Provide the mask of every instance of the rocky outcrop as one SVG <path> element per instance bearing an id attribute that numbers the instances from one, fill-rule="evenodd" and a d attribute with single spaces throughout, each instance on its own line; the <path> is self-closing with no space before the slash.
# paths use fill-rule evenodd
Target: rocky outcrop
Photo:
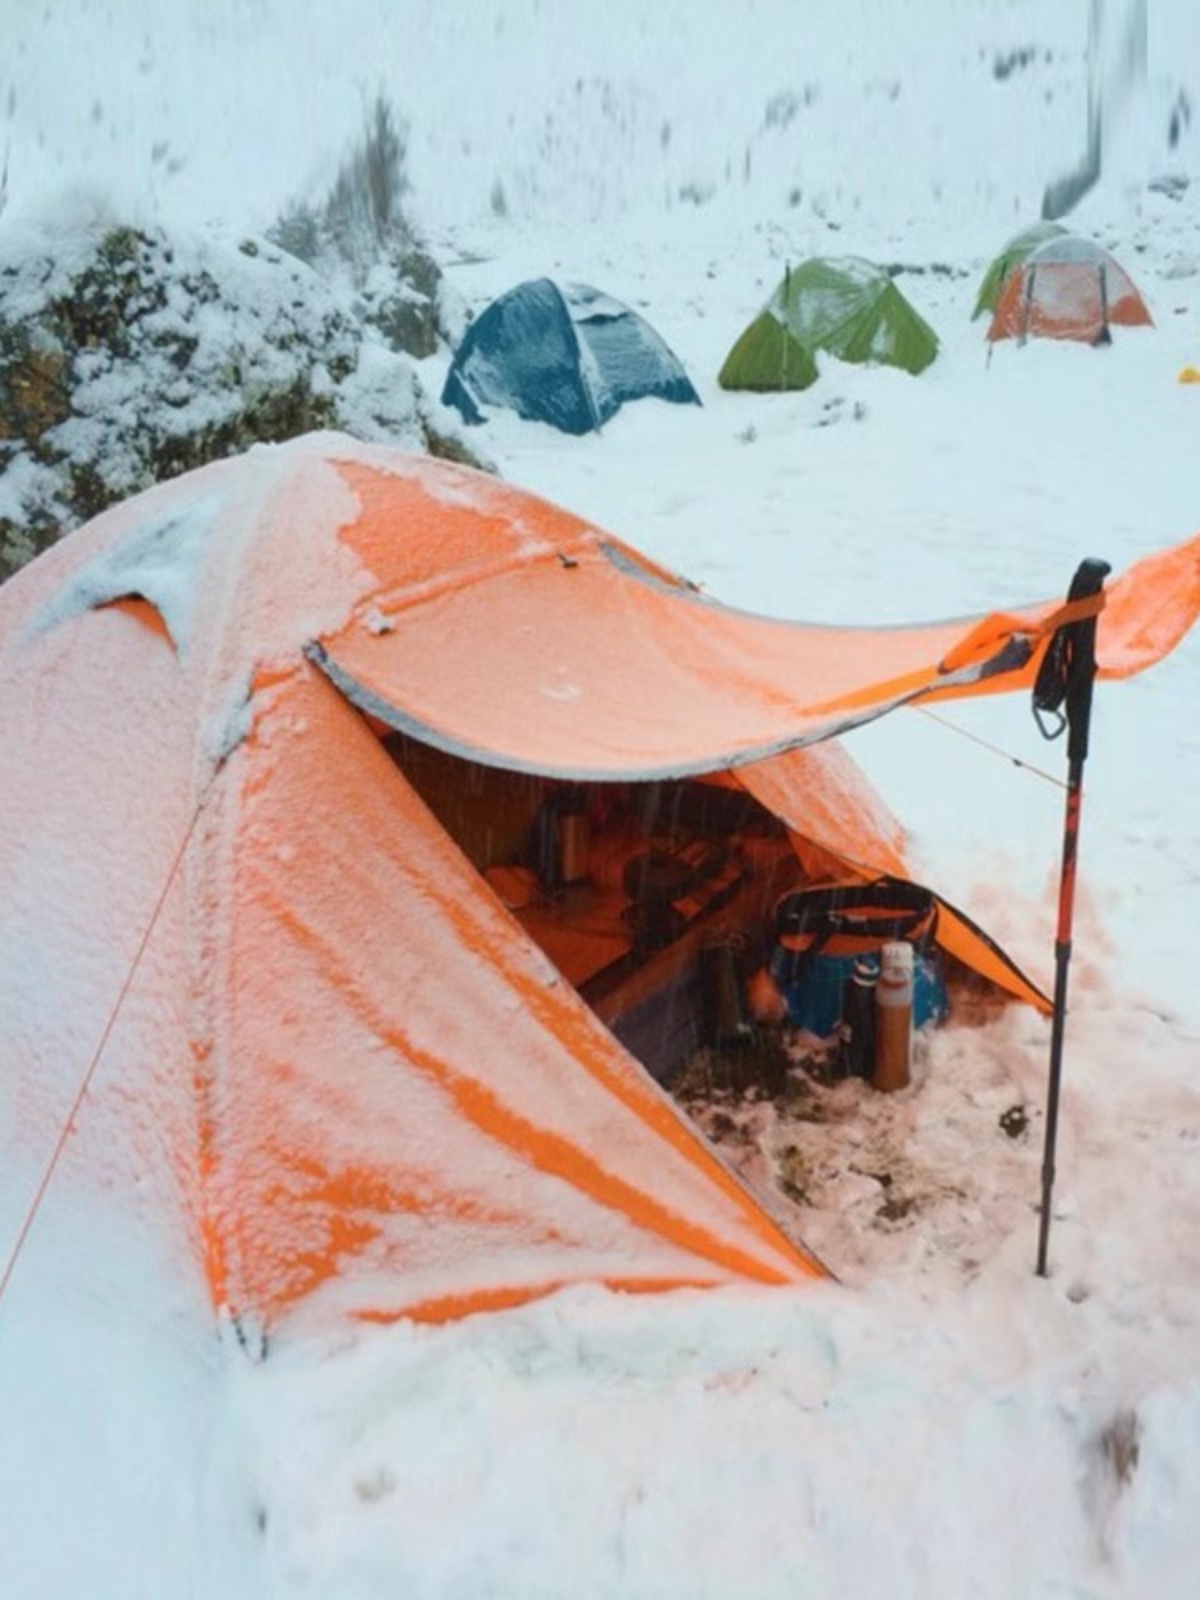
<path id="1" fill-rule="evenodd" d="M 0 578 L 8 575 L 54 539 L 115 501 L 170 476 L 261 441 L 278 441 L 327 426 L 484 466 L 425 388 L 413 361 L 390 347 L 413 342 L 414 315 L 437 284 L 427 273 L 373 272 L 374 293 L 345 297 L 294 255 L 267 241 L 169 236 L 161 230 L 87 223 L 74 230 L 8 230 L 0 254 Z M 438 338 L 436 320 L 430 333 L 415 336 L 418 353 Z"/>

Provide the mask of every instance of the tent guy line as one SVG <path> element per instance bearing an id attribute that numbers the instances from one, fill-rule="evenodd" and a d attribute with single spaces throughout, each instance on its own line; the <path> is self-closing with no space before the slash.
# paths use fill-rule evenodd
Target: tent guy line
<path id="1" fill-rule="evenodd" d="M 998 756 L 1010 765 L 1026 771 L 1063 790 L 1067 788 L 1067 782 L 1042 768 L 1015 755 L 1011 752 L 977 735 L 933 711 L 928 706 L 917 704 L 910 708 L 959 736 Z"/>
<path id="2" fill-rule="evenodd" d="M 2 1302 L 18 1261 L 24 1249 L 69 1137 L 77 1125 L 77 1120 L 118 1019 L 191 842 L 211 788 L 211 783 L 197 801 L 189 822 L 93 1053 L 81 1077 L 69 1110 L 62 1122 L 56 1141 L 18 1231 L 0 1279 L 0 1304 Z"/>

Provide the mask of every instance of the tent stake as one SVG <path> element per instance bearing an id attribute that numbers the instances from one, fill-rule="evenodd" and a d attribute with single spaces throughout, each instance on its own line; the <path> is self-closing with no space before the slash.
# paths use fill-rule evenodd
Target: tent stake
<path id="1" fill-rule="evenodd" d="M 1033 712 L 1044 735 L 1052 739 L 1068 729 L 1068 774 L 1056 936 L 1056 969 L 1042 1176 L 1042 1194 L 1036 1272 L 1047 1277 L 1047 1258 L 1066 1013 L 1080 819 L 1096 665 L 1095 644 L 1098 609 L 1058 629 L 1047 648 L 1033 692 Z M 1068 592 L 1069 603 L 1101 595 L 1110 565 L 1091 558 L 1080 563 Z M 1043 720 L 1042 713 L 1058 714 L 1058 724 L 1050 728 Z"/>

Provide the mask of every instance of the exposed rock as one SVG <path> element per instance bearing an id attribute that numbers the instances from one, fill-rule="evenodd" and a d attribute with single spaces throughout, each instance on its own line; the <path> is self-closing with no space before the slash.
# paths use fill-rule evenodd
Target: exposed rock
<path id="1" fill-rule="evenodd" d="M 466 309 L 450 291 L 435 260 L 419 243 L 410 242 L 377 264 L 368 274 L 355 302 L 355 309 L 391 349 L 421 359 L 435 354 L 439 348 L 456 345 L 466 324 Z"/>
<path id="2" fill-rule="evenodd" d="M 306 199 L 294 200 L 268 231 L 271 240 L 354 297 L 356 314 L 376 330 L 388 348 L 422 359 L 433 355 L 441 345 L 456 345 L 466 324 L 466 308 L 448 289 L 437 262 L 420 239 L 404 207 L 410 187 L 406 169 L 408 125 L 386 98 L 379 96 L 367 112 L 361 138 L 341 166 L 327 195 L 315 205 Z"/>
<path id="3" fill-rule="evenodd" d="M 357 310 L 301 261 L 264 240 L 233 244 L 92 222 L 71 231 L 11 231 L 0 254 L 0 579 L 8 575 L 61 534 L 119 500 L 156 482 L 261 441 L 278 441 L 328 427 L 486 466 L 461 439 L 454 421 L 426 392 L 411 361 L 387 348 Z"/>

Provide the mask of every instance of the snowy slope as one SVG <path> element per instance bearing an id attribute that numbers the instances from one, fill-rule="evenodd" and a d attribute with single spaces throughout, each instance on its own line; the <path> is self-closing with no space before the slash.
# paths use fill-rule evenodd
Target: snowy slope
<path id="1" fill-rule="evenodd" d="M 20 1600 L 130 1595 L 432 1597 L 821 1595 L 1191 1597 L 1200 1547 L 1200 1160 L 1200 997 L 1193 977 L 1200 850 L 1200 639 L 1192 638 L 1151 675 L 1099 689 L 1083 833 L 1067 1073 L 1049 1281 L 1033 1277 L 1047 1027 L 1028 1012 L 957 1021 L 925 1047 L 913 1091 L 883 1105 L 852 1084 L 824 1098 L 823 1120 L 783 1127 L 767 1106 L 733 1108 L 730 1150 L 754 1182 L 803 1169 L 799 1226 L 845 1281 L 817 1292 L 678 1296 L 655 1303 L 585 1291 L 441 1332 L 400 1327 L 328 1349 L 282 1348 L 260 1366 L 207 1333 L 187 1294 L 151 1254 L 119 1251 L 53 1187 L 0 1304 L 0 1570 Z M 1200 122 L 1169 133 L 1181 91 L 1200 89 L 1200 7 L 1151 0 L 1146 92 L 1112 135 L 1112 172 L 1072 221 L 1115 249 L 1147 295 L 1157 326 L 1096 350 L 986 348 L 969 312 L 985 261 L 1083 152 L 1086 0 L 908 0 L 907 4 L 491 1 L 480 5 L 355 0 L 337 8 L 248 0 L 146 7 L 120 0 L 31 8 L 0 0 L 10 44 L 0 65 L 10 213 L 37 213 L 63 186 L 86 181 L 161 216 L 261 228 L 288 198 L 323 187 L 381 84 L 409 118 L 413 208 L 472 307 L 534 272 L 594 283 L 645 313 L 685 362 L 705 408 L 634 405 L 582 441 L 498 415 L 478 435 L 507 477 L 571 506 L 741 606 L 820 619 L 882 621 L 953 614 L 1058 592 L 1084 555 L 1128 562 L 1200 529 L 1200 387 L 1176 384 L 1179 367 L 1200 360 Z M 914 711 L 854 735 L 850 746 L 912 829 L 914 854 L 1043 978 L 1051 956 L 1062 791 L 1055 785 Z M 778 398 L 723 394 L 714 374 L 791 259 L 820 250 L 853 251 L 905 266 L 898 282 L 943 338 L 940 360 L 919 380 L 827 362 L 813 390 Z M 1064 754 L 1039 738 L 1026 705 L 1003 701 L 948 711 L 954 724 L 1058 778 Z M 1032 1121 L 1023 1140 L 998 1127 L 1015 1103 Z M 1173 195 L 1146 184 L 1166 172 L 1192 180 Z"/>
<path id="2" fill-rule="evenodd" d="M 279 0 L 182 0 L 151 10 L 132 0 L 74 0 L 60 8 L 22 8 L 11 0 L 9 39 L 0 81 L 13 210 L 36 204 L 50 185 L 91 181 L 189 220 L 211 217 L 260 228 L 287 198 L 326 183 L 377 87 L 389 92 L 408 119 L 416 207 L 429 227 L 473 228 L 502 207 L 513 221 L 586 222 L 721 206 L 728 226 L 816 219 L 871 229 L 985 225 L 1027 213 L 1047 182 L 1078 162 L 1086 136 L 1086 0 L 910 0 L 881 9 L 865 0 L 819 0 L 800 13 L 788 0 L 749 0 L 739 8 L 664 0 L 649 13 L 634 0 L 584 0 L 569 9 L 541 0 L 494 0 L 482 7 L 421 0 L 350 0 L 337 10 Z M 1167 160 L 1170 112 L 1200 45 L 1200 17 L 1187 4 L 1155 2 L 1150 20 L 1145 98 L 1115 123 L 1113 159 L 1140 182 Z M 1200 130 L 1190 123 L 1179 148 L 1194 151 Z"/>

